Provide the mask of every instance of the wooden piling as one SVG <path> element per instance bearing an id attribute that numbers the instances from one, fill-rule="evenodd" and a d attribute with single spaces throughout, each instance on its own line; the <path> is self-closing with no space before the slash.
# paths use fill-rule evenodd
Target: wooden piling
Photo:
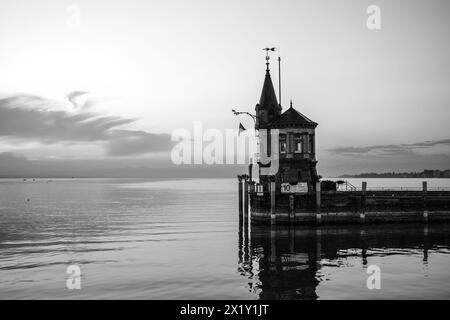
<path id="1" fill-rule="evenodd" d="M 239 214 L 239 218 L 238 237 L 238 257 L 239 265 L 242 264 L 244 256 L 243 255 L 243 248 L 244 240 L 243 229 L 243 225 L 242 214 Z"/>
<path id="2" fill-rule="evenodd" d="M 316 221 L 317 223 L 321 223 L 321 188 L 321 184 L 322 183 L 318 182 L 316 184 Z"/>
<path id="3" fill-rule="evenodd" d="M 275 181 L 271 181 L 273 182 L 270 182 L 270 195 L 271 212 L 270 210 L 271 218 L 271 224 L 275 224 L 276 222 L 276 192 Z"/>
<path id="4" fill-rule="evenodd" d="M 428 217 L 427 200 L 427 181 L 423 181 L 422 183 L 423 199 L 423 218 L 424 222 L 428 222 Z"/>
<path id="5" fill-rule="evenodd" d="M 363 181 L 362 184 L 362 190 L 361 201 L 360 216 L 361 222 L 365 222 L 366 203 L 366 196 L 367 186 L 367 182 Z"/>
<path id="6" fill-rule="evenodd" d="M 276 238 L 277 233 L 276 231 L 276 227 L 273 223 L 270 227 L 270 256 L 269 261 L 274 264 L 277 262 L 276 241 L 277 236 Z"/>
<path id="7" fill-rule="evenodd" d="M 317 228 L 316 231 L 316 256 L 315 258 L 316 268 L 319 269 L 322 267 L 321 264 L 322 249 L 321 240 L 322 231 L 321 228 Z"/>
<path id="8" fill-rule="evenodd" d="M 242 200 L 243 193 L 242 180 L 242 176 L 238 175 L 238 197 L 239 215 L 239 220 L 242 225 L 243 215 L 243 198 Z"/>
<path id="9" fill-rule="evenodd" d="M 244 221 L 247 222 L 248 222 L 249 204 L 249 192 L 248 187 L 249 183 L 247 179 L 245 179 L 244 182 L 244 204 L 243 202 L 244 210 Z"/>
<path id="10" fill-rule="evenodd" d="M 295 213 L 295 195 L 293 194 L 291 194 L 289 198 L 290 208 L 289 217 L 289 221 L 290 223 L 294 223 Z"/>

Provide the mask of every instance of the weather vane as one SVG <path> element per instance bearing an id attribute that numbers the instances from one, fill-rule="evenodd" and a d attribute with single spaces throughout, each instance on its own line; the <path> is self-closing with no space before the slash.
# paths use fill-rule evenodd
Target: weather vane
<path id="1" fill-rule="evenodd" d="M 276 47 L 269 48 L 267 47 L 268 48 L 263 48 L 264 51 L 266 51 L 266 60 L 269 55 L 269 51 L 276 51 Z"/>
<path id="2" fill-rule="evenodd" d="M 269 61 L 270 57 L 269 55 L 269 51 L 274 51 L 272 52 L 276 51 L 276 47 L 270 47 L 272 48 L 266 47 L 268 48 L 263 48 L 264 51 L 266 51 L 266 59 L 265 57 L 266 61 L 267 71 L 269 70 Z"/>

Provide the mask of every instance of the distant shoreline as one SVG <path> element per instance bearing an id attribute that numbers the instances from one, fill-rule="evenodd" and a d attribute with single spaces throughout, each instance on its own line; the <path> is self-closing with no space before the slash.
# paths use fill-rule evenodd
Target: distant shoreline
<path id="1" fill-rule="evenodd" d="M 421 172 L 408 172 L 398 173 L 394 172 L 378 173 L 372 173 L 350 174 L 345 174 L 338 177 L 339 178 L 450 178 L 450 170 L 425 170 Z"/>

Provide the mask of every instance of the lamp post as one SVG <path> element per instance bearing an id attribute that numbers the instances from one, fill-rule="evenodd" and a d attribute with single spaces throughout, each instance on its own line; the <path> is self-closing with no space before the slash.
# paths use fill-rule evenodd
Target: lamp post
<path id="1" fill-rule="evenodd" d="M 258 139 L 256 124 L 258 117 L 257 115 L 252 114 L 248 112 L 237 111 L 234 109 L 232 109 L 233 114 L 236 116 L 238 116 L 242 114 L 250 116 L 254 122 L 255 138 Z M 252 176 L 251 172 L 252 168 L 252 163 L 253 161 L 251 157 L 250 159 L 249 169 L 250 183 L 252 180 Z M 259 151 L 260 150 L 256 151 L 259 152 Z M 259 143 L 258 141 L 257 144 Z"/>
<path id="2" fill-rule="evenodd" d="M 255 128 L 256 126 L 256 124 L 257 116 L 248 112 L 245 112 L 237 111 L 234 109 L 232 109 L 233 114 L 236 116 L 243 114 L 250 116 L 253 120 L 255 124 Z M 256 131 L 256 128 L 255 129 Z"/>

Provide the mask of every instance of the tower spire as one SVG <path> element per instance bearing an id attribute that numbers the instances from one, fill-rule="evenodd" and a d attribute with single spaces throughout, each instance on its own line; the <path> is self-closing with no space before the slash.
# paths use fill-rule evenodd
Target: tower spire
<path id="1" fill-rule="evenodd" d="M 274 48 L 263 48 L 266 52 L 266 72 L 262 90 L 259 102 L 255 107 L 256 115 L 256 120 L 255 127 L 258 131 L 261 128 L 267 128 L 268 124 L 276 120 L 281 113 L 281 105 L 278 103 L 277 98 L 272 81 L 270 73 L 270 65 L 269 61 L 270 61 L 269 51 L 274 51 L 277 49 L 273 47 Z"/>

